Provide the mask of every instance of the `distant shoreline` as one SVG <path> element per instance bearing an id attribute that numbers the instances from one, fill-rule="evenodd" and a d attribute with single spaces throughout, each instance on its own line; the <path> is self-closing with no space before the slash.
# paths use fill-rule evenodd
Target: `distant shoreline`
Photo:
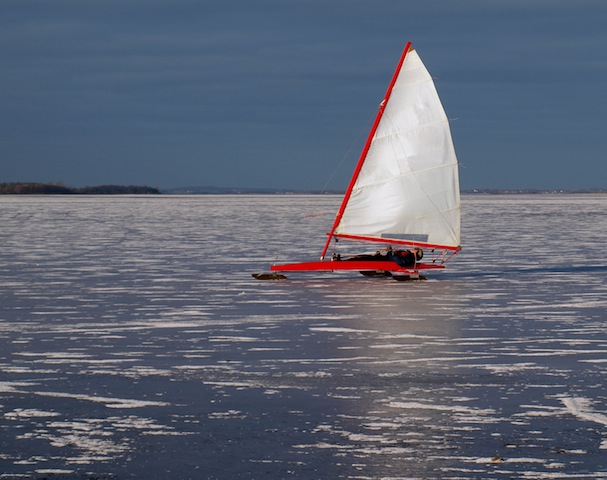
<path id="1" fill-rule="evenodd" d="M 30 182 L 15 182 L 11 183 L 0 183 L 0 194 L 13 195 L 27 194 L 32 195 L 92 195 L 143 194 L 158 194 L 162 193 L 158 189 L 146 186 L 140 186 L 130 185 L 126 186 L 120 185 L 104 185 L 78 188 L 68 187 L 62 184 L 50 184 Z"/>
<path id="2" fill-rule="evenodd" d="M 189 187 L 183 188 L 161 190 L 162 194 L 183 195 L 199 195 L 220 194 L 235 195 L 242 194 L 293 195 L 344 195 L 344 190 L 335 191 L 301 190 L 273 189 L 237 188 L 207 187 Z M 519 189 L 469 189 L 460 191 L 463 194 L 488 195 L 532 194 L 607 194 L 607 189 Z"/>
<path id="3" fill-rule="evenodd" d="M 165 194 L 180 195 L 228 194 L 232 195 L 243 194 L 293 195 L 300 195 L 304 194 L 317 195 L 343 195 L 345 191 L 341 190 L 324 191 L 314 190 L 269 189 L 253 188 L 217 187 L 199 186 L 201 187 L 187 187 L 168 189 L 162 189 L 161 193 Z M 470 189 L 461 191 L 462 194 L 495 195 L 522 194 L 600 194 L 607 193 L 607 189 L 590 188 L 592 189 Z"/>
<path id="4" fill-rule="evenodd" d="M 78 188 L 66 186 L 60 183 L 52 184 L 29 182 L 15 182 L 11 183 L 0 183 L 0 195 L 85 195 L 220 195 L 343 195 L 344 191 L 340 190 L 333 190 L 329 191 L 258 188 L 218 187 L 208 186 L 185 187 L 166 189 L 160 189 L 148 186 L 128 185 L 103 185 Z M 607 189 L 591 188 L 587 189 L 474 189 L 462 190 L 461 194 L 490 195 L 535 194 L 607 194 Z"/>
<path id="5" fill-rule="evenodd" d="M 520 194 L 603 194 L 607 193 L 607 189 L 590 188 L 592 189 L 479 189 L 461 190 L 463 194 L 497 195 Z"/>

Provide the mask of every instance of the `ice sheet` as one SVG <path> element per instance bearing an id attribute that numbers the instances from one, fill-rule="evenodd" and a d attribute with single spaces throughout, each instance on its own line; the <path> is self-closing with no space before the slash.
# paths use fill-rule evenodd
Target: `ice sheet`
<path id="1" fill-rule="evenodd" d="M 607 263 L 604 259 L 604 227 L 607 223 L 607 197 L 598 195 L 463 196 L 463 250 L 443 272 L 432 273 L 426 282 L 410 283 L 345 274 L 293 274 L 288 282 L 261 282 L 250 277 L 275 262 L 316 259 L 340 198 L 333 196 L 0 197 L 0 427 L 3 447 L 0 457 L 2 478 L 28 478 L 44 475 L 65 478 L 288 478 L 604 478 L 607 471 L 607 318 Z M 354 248 L 343 242 L 340 252 Z"/>

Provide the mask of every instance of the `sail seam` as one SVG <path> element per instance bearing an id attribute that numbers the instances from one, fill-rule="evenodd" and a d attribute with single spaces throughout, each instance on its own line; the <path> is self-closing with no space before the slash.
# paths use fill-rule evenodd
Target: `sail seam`
<path id="1" fill-rule="evenodd" d="M 373 139 L 373 143 L 374 142 L 379 139 L 384 139 L 393 136 L 395 136 L 400 133 L 406 133 L 419 131 L 434 126 L 438 124 L 444 124 L 449 127 L 448 117 L 444 117 L 446 118 L 432 122 L 428 122 L 418 126 L 414 128 L 400 129 L 395 128 L 384 134 L 380 135 L 376 134 Z M 389 121 L 391 125 L 395 125 L 394 124 L 388 115 L 384 114 L 383 120 Z"/>
<path id="2" fill-rule="evenodd" d="M 442 164 L 434 167 L 430 167 L 422 170 L 418 170 L 414 172 L 401 172 L 397 175 L 390 177 L 390 180 L 413 176 L 414 177 L 419 173 L 423 173 L 444 168 L 456 166 L 458 165 L 457 161 L 449 164 Z M 387 183 L 385 179 L 380 181 L 368 182 L 361 184 L 357 184 L 354 189 L 355 191 L 361 189 L 369 187 L 381 185 Z"/>

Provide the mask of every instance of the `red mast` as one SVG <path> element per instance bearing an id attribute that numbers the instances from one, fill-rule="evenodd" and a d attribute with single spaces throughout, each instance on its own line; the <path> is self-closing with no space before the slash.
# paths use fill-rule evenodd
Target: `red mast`
<path id="1" fill-rule="evenodd" d="M 352 177 L 347 189 L 341 205 L 336 217 L 321 255 L 322 261 L 329 247 L 335 231 L 341 220 L 355 184 L 365 160 L 372 141 L 384 112 L 387 103 L 390 97 L 392 90 L 397 79 L 406 56 L 411 46 L 411 42 L 407 42 L 383 100 L 380 104 L 377 115 L 359 159 Z"/>

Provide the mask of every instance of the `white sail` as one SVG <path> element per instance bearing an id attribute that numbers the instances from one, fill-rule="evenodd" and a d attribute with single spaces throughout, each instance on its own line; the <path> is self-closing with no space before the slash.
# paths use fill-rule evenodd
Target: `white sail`
<path id="1" fill-rule="evenodd" d="M 456 247 L 460 246 L 460 204 L 458 166 L 447 117 L 444 111 L 432 80 L 416 51 L 410 49 L 397 77 L 390 96 L 339 223 L 334 231 L 335 235 L 346 235 L 407 240 L 434 245 Z"/>

